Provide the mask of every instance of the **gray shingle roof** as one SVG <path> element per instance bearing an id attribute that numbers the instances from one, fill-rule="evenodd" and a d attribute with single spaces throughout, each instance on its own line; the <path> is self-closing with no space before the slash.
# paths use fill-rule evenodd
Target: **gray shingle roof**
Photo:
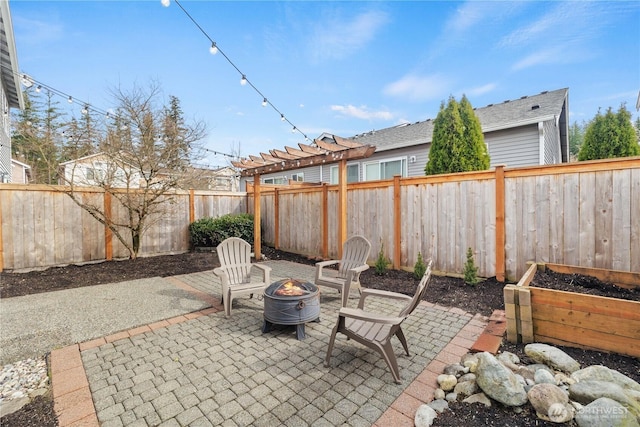
<path id="1" fill-rule="evenodd" d="M 547 91 L 531 96 L 524 96 L 518 99 L 506 101 L 499 104 L 491 104 L 474 110 L 480 121 L 483 132 L 487 132 L 506 129 L 549 120 L 555 116 L 560 116 L 568 94 L 568 88 L 551 91 Z M 364 144 L 374 145 L 378 147 L 377 151 L 393 149 L 431 142 L 433 130 L 433 119 L 429 119 L 420 122 L 405 124 L 357 135 L 350 138 Z"/>

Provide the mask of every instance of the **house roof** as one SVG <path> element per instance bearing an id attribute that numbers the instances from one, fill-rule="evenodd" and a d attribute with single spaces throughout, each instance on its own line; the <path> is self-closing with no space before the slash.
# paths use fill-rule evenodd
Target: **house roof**
<path id="1" fill-rule="evenodd" d="M 8 1 L 0 1 L 0 79 L 5 90 L 9 106 L 15 108 L 24 109 L 24 103 L 20 87 L 19 70 L 12 26 L 11 17 L 9 9 Z"/>
<path id="2" fill-rule="evenodd" d="M 484 107 L 474 109 L 479 119 L 483 132 L 488 132 L 513 128 L 548 120 L 560 115 L 568 96 L 568 88 L 551 91 L 547 91 L 531 96 L 524 96 L 515 100 L 508 100 L 498 104 L 491 104 Z M 433 129 L 433 119 L 428 119 L 420 122 L 403 124 L 392 127 L 360 134 L 350 138 L 364 144 L 377 146 L 377 151 L 383 151 L 421 144 L 429 143 L 432 139 Z"/>

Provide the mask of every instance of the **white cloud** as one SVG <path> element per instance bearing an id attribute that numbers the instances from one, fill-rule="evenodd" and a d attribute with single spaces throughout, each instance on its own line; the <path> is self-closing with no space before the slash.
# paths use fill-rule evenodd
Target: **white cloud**
<path id="1" fill-rule="evenodd" d="M 325 19 L 319 19 L 310 42 L 309 47 L 314 62 L 320 62 L 325 60 L 338 59 L 344 58 L 363 47 L 373 40 L 376 34 L 387 22 L 388 18 L 385 13 L 378 11 L 368 11 L 348 20 L 343 19 L 339 16 L 328 17 Z"/>
<path id="2" fill-rule="evenodd" d="M 332 111 L 338 112 L 342 115 L 355 118 L 367 120 L 392 120 L 394 116 L 391 112 L 387 111 L 370 111 L 367 106 L 362 106 L 358 107 L 348 104 L 350 105 L 333 105 L 330 107 Z"/>
<path id="3" fill-rule="evenodd" d="M 53 21 L 29 19 L 17 15 L 12 17 L 12 20 L 14 31 L 19 38 L 21 43 L 33 45 L 48 43 L 63 38 L 64 32 L 62 24 L 53 22 Z"/>
<path id="4" fill-rule="evenodd" d="M 497 85 L 496 83 L 489 83 L 484 85 L 472 88 L 465 92 L 467 95 L 472 96 L 479 96 L 491 92 L 496 89 Z"/>
<path id="5" fill-rule="evenodd" d="M 383 93 L 390 96 L 399 97 L 414 101 L 422 101 L 440 98 L 447 93 L 450 83 L 448 79 L 440 75 L 419 76 L 419 75 L 410 74 L 403 77 L 399 80 L 389 84 L 383 89 Z"/>

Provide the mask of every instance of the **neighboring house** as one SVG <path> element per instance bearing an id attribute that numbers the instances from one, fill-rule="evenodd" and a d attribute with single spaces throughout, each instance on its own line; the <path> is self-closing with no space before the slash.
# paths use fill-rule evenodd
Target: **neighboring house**
<path id="1" fill-rule="evenodd" d="M 538 94 L 474 109 L 480 121 L 491 160 L 491 167 L 501 164 L 509 166 L 522 166 L 552 164 L 568 162 L 568 88 Z M 356 135 L 348 139 L 367 145 L 376 146 L 376 152 L 369 158 L 347 163 L 347 181 L 352 182 L 388 179 L 398 174 L 404 177 L 424 176 L 424 169 L 427 162 L 433 131 L 433 120 L 429 119 L 421 122 L 403 124 L 388 128 Z M 287 183 L 290 179 L 296 181 L 338 183 L 338 166 L 334 164 L 306 168 L 279 173 L 261 175 L 261 182 L 269 184 Z M 332 136 L 324 133 L 318 139 L 331 142 Z M 241 188 L 245 190 L 245 182 L 253 178 L 242 178 Z"/>
<path id="2" fill-rule="evenodd" d="M 105 182 L 110 182 L 110 186 L 116 188 L 140 188 L 145 185 L 139 170 L 123 161 L 116 165 L 103 153 L 98 153 L 62 163 L 60 165 L 60 173 L 64 178 L 59 181 L 61 185 L 70 184 L 81 186 L 100 186 Z M 181 180 L 183 189 L 190 189 L 224 191 L 237 191 L 239 186 L 239 180 L 237 172 L 230 166 L 217 169 L 189 168 L 184 172 Z M 164 177 L 172 176 L 172 171 L 159 171 L 156 178 L 159 182 Z"/>
<path id="3" fill-rule="evenodd" d="M 129 165 L 125 163 L 118 165 L 113 164 L 108 157 L 103 153 L 97 153 L 80 158 L 64 162 L 59 165 L 61 178 L 59 183 L 62 185 L 69 184 L 80 186 L 100 186 L 105 182 L 109 182 L 111 187 L 118 188 L 136 188 L 140 187 L 140 174 L 133 168 Z"/>
<path id="4" fill-rule="evenodd" d="M 11 159 L 11 182 L 17 184 L 28 184 L 31 179 L 31 167 L 28 165 L 14 159 Z"/>
<path id="5" fill-rule="evenodd" d="M 1 110 L 0 127 L 0 182 L 12 182 L 11 148 L 10 129 L 10 108 L 24 109 L 24 103 L 20 86 L 20 77 L 11 19 L 8 1 L 2 0 L 0 4 L 0 103 Z"/>
<path id="6" fill-rule="evenodd" d="M 234 192 L 239 190 L 239 185 L 240 181 L 238 172 L 233 167 L 223 167 L 215 169 L 193 168 L 192 172 L 195 177 L 189 182 L 190 188 L 197 190 L 229 191 Z"/>

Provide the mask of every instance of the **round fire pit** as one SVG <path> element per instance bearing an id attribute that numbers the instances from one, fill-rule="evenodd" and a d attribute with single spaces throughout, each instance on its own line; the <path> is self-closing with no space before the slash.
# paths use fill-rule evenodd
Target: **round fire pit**
<path id="1" fill-rule="evenodd" d="M 311 283 L 295 279 L 284 279 L 273 283 L 264 290 L 264 321 L 262 332 L 269 332 L 274 324 L 281 325 L 296 325 L 296 337 L 299 341 L 305 338 L 305 323 L 312 321 L 319 321 L 320 307 L 319 291 L 317 286 Z"/>

